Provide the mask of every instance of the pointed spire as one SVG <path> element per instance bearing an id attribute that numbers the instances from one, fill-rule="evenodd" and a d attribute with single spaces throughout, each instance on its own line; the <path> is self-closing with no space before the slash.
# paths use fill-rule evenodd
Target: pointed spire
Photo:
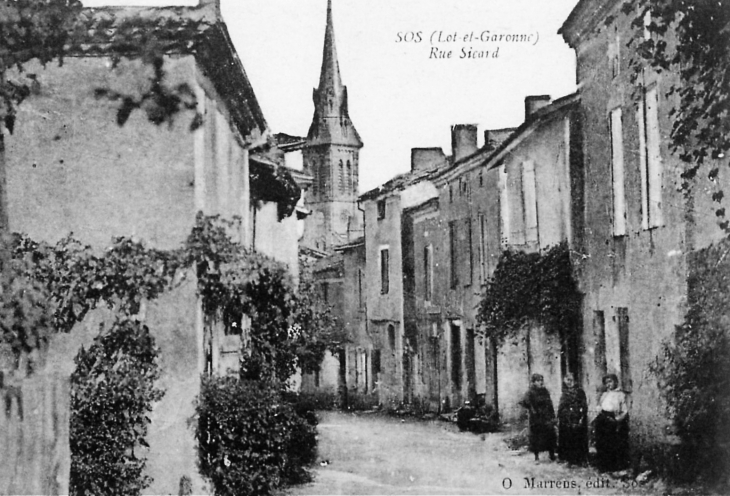
<path id="1" fill-rule="evenodd" d="M 332 0 L 328 0 L 327 13 L 327 21 L 324 41 L 322 65 L 318 90 L 325 93 L 329 88 L 336 94 L 340 93 L 342 86 L 336 47 L 332 11 Z"/>
<path id="2" fill-rule="evenodd" d="M 362 147 L 362 142 L 349 117 L 347 93 L 347 88 L 342 82 L 340 73 L 335 40 L 332 7 L 332 0 L 328 0 L 327 9 L 327 20 L 324 41 L 323 54 L 319 85 L 313 92 L 313 98 L 315 106 L 314 116 L 308 135 L 309 144 L 339 144 L 356 147 Z"/>

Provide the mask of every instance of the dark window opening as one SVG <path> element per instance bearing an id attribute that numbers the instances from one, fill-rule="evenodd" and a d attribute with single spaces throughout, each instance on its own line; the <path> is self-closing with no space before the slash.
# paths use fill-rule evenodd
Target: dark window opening
<path id="1" fill-rule="evenodd" d="M 629 392 L 632 390 L 632 383 L 630 371 L 630 358 L 629 335 L 629 323 L 628 308 L 622 307 L 618 307 L 617 313 L 619 340 L 620 371 L 621 375 L 621 385 L 623 390 Z"/>
<path id="2" fill-rule="evenodd" d="M 224 335 L 241 335 L 242 331 L 241 327 L 243 318 L 243 312 L 241 308 L 237 306 L 229 306 L 224 310 L 223 315 Z"/>
<path id="3" fill-rule="evenodd" d="M 379 200 L 377 203 L 377 216 L 378 220 L 384 219 L 386 215 L 386 202 L 383 198 L 383 200 Z"/>
<path id="4" fill-rule="evenodd" d="M 375 375 L 381 372 L 381 349 L 372 349 L 372 373 Z"/>
<path id="5" fill-rule="evenodd" d="M 425 246 L 424 249 L 424 297 L 425 301 L 431 301 L 432 297 L 432 261 L 431 246 Z"/>
<path id="6" fill-rule="evenodd" d="M 458 264 L 457 228 L 456 221 L 449 222 L 449 238 L 450 260 L 450 286 L 453 290 L 458 284 L 458 271 L 457 262 Z"/>
<path id="7" fill-rule="evenodd" d="M 461 337 L 461 330 L 460 326 L 451 323 L 451 377 L 454 388 L 457 392 L 461 389 L 462 379 L 462 360 Z"/>
<path id="8" fill-rule="evenodd" d="M 390 324 L 389 323 L 387 330 L 388 343 L 391 350 L 395 351 L 396 344 L 395 329 L 394 325 Z"/>
<path id="9" fill-rule="evenodd" d="M 389 250 L 384 248 L 381 252 L 381 294 L 387 294 L 389 291 Z"/>

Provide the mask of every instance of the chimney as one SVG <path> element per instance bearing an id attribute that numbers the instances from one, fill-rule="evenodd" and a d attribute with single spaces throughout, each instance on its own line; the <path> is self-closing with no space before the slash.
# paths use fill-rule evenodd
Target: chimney
<path id="1" fill-rule="evenodd" d="M 544 107 L 550 104 L 551 100 L 550 95 L 534 95 L 525 97 L 525 120 L 528 120 L 535 112 Z"/>
<path id="2" fill-rule="evenodd" d="M 433 170 L 445 163 L 446 157 L 442 149 L 437 147 L 432 148 L 411 148 L 411 172 Z"/>
<path id="3" fill-rule="evenodd" d="M 458 124 L 451 127 L 452 143 L 452 154 L 455 162 L 477 151 L 477 126 L 473 124 Z"/>
<path id="4" fill-rule="evenodd" d="M 215 15 L 216 19 L 220 19 L 221 15 L 220 0 L 198 0 L 198 4 L 199 8 L 208 8 L 212 9 Z"/>

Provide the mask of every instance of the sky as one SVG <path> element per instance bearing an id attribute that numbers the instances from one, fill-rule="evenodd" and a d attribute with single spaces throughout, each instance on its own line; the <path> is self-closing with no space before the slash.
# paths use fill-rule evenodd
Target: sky
<path id="1" fill-rule="evenodd" d="M 450 155 L 450 126 L 456 124 L 478 124 L 481 147 L 484 130 L 518 126 L 524 119 L 524 96 L 548 94 L 555 99 L 575 91 L 575 54 L 556 33 L 578 0 L 333 0 L 334 28 L 341 74 L 348 91 L 350 116 L 365 145 L 360 153 L 360 188 L 362 193 L 410 169 L 410 148 L 438 146 Z M 222 14 L 271 130 L 305 137 L 313 115 L 312 89 L 318 84 L 325 27 L 327 0 L 221 0 Z M 198 0 L 85 0 L 85 6 L 118 5 L 196 5 Z M 462 50 L 488 54 L 486 58 L 463 57 Z M 522 35 L 530 41 L 505 41 L 511 35 Z M 493 35 L 504 35 L 502 40 L 492 41 Z M 440 58 L 451 50 L 451 58 Z M 481 42 L 482 34 L 490 38 Z"/>

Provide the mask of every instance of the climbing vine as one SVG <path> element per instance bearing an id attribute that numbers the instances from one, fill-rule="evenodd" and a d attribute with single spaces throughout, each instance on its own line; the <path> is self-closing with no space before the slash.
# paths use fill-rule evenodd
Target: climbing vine
<path id="1" fill-rule="evenodd" d="M 134 109 L 144 109 L 150 122 L 158 125 L 172 120 L 181 110 L 196 108 L 197 104 L 194 94 L 186 84 L 171 87 L 166 84 L 163 66 L 163 55 L 171 53 L 194 53 L 203 41 L 205 32 L 211 25 L 199 11 L 194 15 L 190 15 L 191 9 L 173 8 L 144 10 L 130 15 L 102 9 L 84 9 L 79 0 L 8 0 L 0 4 L 0 119 L 12 134 L 14 128 L 18 105 L 30 95 L 33 84 L 37 84 L 32 77 L 23 77 L 24 64 L 36 58 L 43 66 L 55 60 L 62 65 L 66 56 L 109 56 L 115 66 L 124 58 L 137 58 L 153 68 L 148 89 L 139 97 L 123 94 L 99 87 L 95 96 L 121 102 L 116 119 L 122 126 Z M 7 77 L 6 71 L 12 68 L 18 69 L 18 76 L 13 79 Z M 191 130 L 200 125 L 201 117 L 197 113 L 191 124 Z"/>
<path id="2" fill-rule="evenodd" d="M 727 290 L 730 273 L 730 238 L 689 255 L 688 309 L 683 323 L 677 327 L 674 339 L 663 344 L 661 352 L 651 366 L 666 404 L 669 416 L 673 421 L 682 443 L 677 454 L 678 459 L 671 471 L 671 476 L 689 481 L 704 477 L 714 482 L 727 475 L 727 468 L 730 463 L 730 433 L 727 428 L 730 422 L 730 315 L 730 296 Z"/>
<path id="3" fill-rule="evenodd" d="M 730 149 L 730 3 L 726 0 L 626 0 L 621 11 L 633 19 L 634 37 L 626 44 L 632 48 L 632 79 L 634 83 L 640 80 L 647 65 L 657 72 L 678 75 L 678 81 L 665 89 L 667 96 L 676 95 L 678 100 L 669 113 L 672 121 L 670 148 L 685 164 L 682 188 L 687 194 L 698 174 L 709 161 L 710 168 L 704 172 L 710 181 L 717 183 L 722 163 L 728 164 L 728 153 Z M 724 208 L 717 208 L 716 213 L 722 229 L 730 231 Z M 712 200 L 720 204 L 724 197 L 723 190 L 712 193 Z"/>
<path id="4" fill-rule="evenodd" d="M 578 331 L 581 316 L 580 309 L 581 299 L 573 273 L 569 250 L 566 242 L 547 250 L 544 254 L 509 250 L 503 252 L 493 275 L 485 287 L 484 294 L 478 309 L 477 319 L 480 324 L 480 333 L 485 337 L 494 339 L 499 343 L 516 336 L 525 324 L 535 322 L 542 324 L 547 332 L 563 337 Z"/>
<path id="5" fill-rule="evenodd" d="M 103 305 L 113 310 L 117 319 L 111 327 L 102 331 L 88 350 L 82 350 L 76 358 L 77 368 L 72 379 L 72 491 L 76 494 L 138 494 L 151 481 L 143 474 L 145 439 L 151 405 L 163 395 L 153 384 L 159 375 L 158 351 L 148 329 L 137 320 L 143 302 L 153 300 L 171 289 L 192 270 L 197 274 L 198 290 L 206 315 L 220 324 L 241 324 L 245 314 L 250 320 L 250 341 L 242 362 L 242 379 L 283 387 L 300 361 L 308 362 L 323 352 L 313 327 L 319 321 L 313 315 L 309 300 L 296 294 L 285 266 L 246 248 L 232 239 L 237 223 L 199 214 L 191 233 L 179 249 L 163 251 L 148 248 L 141 242 L 128 238 L 117 238 L 102 255 L 70 237 L 50 246 L 21 235 L 8 236 L 0 252 L 2 284 L 0 294 L 0 329 L 3 344 L 14 352 L 18 366 L 25 365 L 32 374 L 34 361 L 20 359 L 46 347 L 53 332 L 68 332 L 93 309 Z M 308 440 L 308 429 L 291 419 L 283 429 L 293 428 Z M 282 471 L 296 473 L 296 468 L 286 464 Z M 286 460 L 310 456 L 296 453 Z"/>
<path id="6" fill-rule="evenodd" d="M 71 494 L 81 496 L 96 494 L 127 496 L 140 494 L 151 482 L 151 478 L 143 473 L 147 459 L 139 452 L 149 447 L 145 439 L 150 421 L 149 416 L 153 404 L 162 398 L 164 392 L 153 385 L 160 375 L 158 359 L 159 351 L 148 328 L 137 321 L 121 318 L 97 337 L 89 349 L 81 349 L 75 360 L 76 369 L 72 376 L 70 442 L 72 455 L 70 479 Z"/>

